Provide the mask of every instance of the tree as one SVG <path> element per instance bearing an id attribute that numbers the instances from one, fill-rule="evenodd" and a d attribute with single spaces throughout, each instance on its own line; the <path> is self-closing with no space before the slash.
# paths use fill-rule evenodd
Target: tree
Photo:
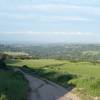
<path id="1" fill-rule="evenodd" d="M 6 54 L 2 54 L 2 56 L 0 53 L 0 69 L 7 69 L 7 65 L 6 65 L 5 61 L 7 57 L 7 55 Z"/>

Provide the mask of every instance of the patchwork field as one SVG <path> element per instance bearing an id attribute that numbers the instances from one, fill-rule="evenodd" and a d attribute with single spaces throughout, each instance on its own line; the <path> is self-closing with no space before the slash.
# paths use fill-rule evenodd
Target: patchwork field
<path id="1" fill-rule="evenodd" d="M 70 87 L 68 86 L 74 87 L 78 89 L 76 90 L 82 94 L 86 95 L 97 96 L 99 97 L 100 95 L 100 65 L 98 62 L 97 64 L 88 62 L 71 62 L 64 60 L 59 60 L 45 59 L 42 59 L 38 60 L 25 60 L 7 61 L 8 64 L 14 66 L 20 67 L 24 66 L 24 67 L 22 68 L 26 69 L 26 71 L 30 72 L 32 75 L 34 71 L 37 75 L 38 75 L 44 78 L 48 79 L 57 83 L 67 88 Z M 27 65 L 25 66 L 23 65 Z"/>

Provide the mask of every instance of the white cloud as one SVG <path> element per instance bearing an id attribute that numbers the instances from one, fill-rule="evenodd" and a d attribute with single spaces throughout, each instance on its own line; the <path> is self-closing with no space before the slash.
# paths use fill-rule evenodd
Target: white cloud
<path id="1" fill-rule="evenodd" d="M 48 10 L 46 11 L 51 10 L 59 10 L 73 8 L 79 8 L 79 6 L 72 5 L 60 4 L 38 4 L 34 5 L 22 5 L 18 7 L 20 10 L 27 10 L 25 11 L 30 10 Z"/>
<path id="2" fill-rule="evenodd" d="M 77 16 L 48 16 L 48 21 L 93 21 L 91 19 L 83 17 Z"/>
<path id="3" fill-rule="evenodd" d="M 3 17 L 14 19 L 24 20 L 29 19 L 34 19 L 35 17 L 31 14 L 29 15 L 25 14 L 13 13 L 4 12 L 0 12 L 0 17 L 1 17 L 5 18 Z"/>
<path id="4" fill-rule="evenodd" d="M 27 14 L 29 15 L 25 14 L 22 14 L 12 13 L 2 12 L 4 13 L 0 13 L 0 17 L 1 17 L 5 18 L 3 17 L 7 18 L 21 20 L 30 20 L 34 21 L 32 20 L 43 22 L 53 22 L 66 21 L 92 21 L 92 19 L 87 18 L 79 16 L 59 16 L 61 15 L 57 16 L 53 15 L 52 16 L 50 15 L 46 16 L 40 15 L 42 16 L 38 16 L 33 14 Z"/>
<path id="5" fill-rule="evenodd" d="M 6 16 L 8 18 L 13 18 L 21 20 L 25 20 L 29 19 L 39 21 L 45 21 L 49 22 L 54 21 L 52 22 L 59 21 L 90 21 L 94 20 L 92 19 L 92 15 L 100 15 L 100 7 L 86 6 L 73 5 L 61 4 L 31 4 L 29 5 L 19 5 L 14 8 L 16 13 L 12 12 L 13 13 L 6 12 L 0 13 L 0 17 L 2 16 Z M 44 15 L 48 13 L 51 12 L 51 13 L 46 16 Z M 43 11 L 41 16 L 40 12 Z M 96 18 L 94 17 L 93 17 L 94 19 Z M 26 13 L 29 12 L 31 13 Z M 91 15 L 91 16 L 87 16 L 90 15 Z M 83 17 L 86 16 L 88 17 Z M 57 17 L 56 15 L 57 13 Z M 62 17 L 61 15 L 62 13 Z M 66 16 L 67 15 L 69 16 Z"/>
<path id="6" fill-rule="evenodd" d="M 32 5 L 22 5 L 18 7 L 19 10 L 24 11 L 39 11 L 54 12 L 67 12 L 65 13 L 70 12 L 75 12 L 73 11 L 82 13 L 87 14 L 93 14 L 98 15 L 99 14 L 100 16 L 100 7 L 90 6 L 84 6 L 80 5 L 82 6 L 78 5 L 74 5 L 60 4 L 38 4 L 34 5 L 30 4 Z"/>
<path id="7" fill-rule="evenodd" d="M 74 36 L 78 36 L 91 35 L 89 36 L 94 35 L 94 33 L 88 32 L 56 32 L 58 31 L 50 32 L 41 32 L 27 31 L 19 31 L 17 32 L 1 32 L 0 34 L 11 34 L 22 35 L 20 34 L 27 35 L 55 35 L 53 36 L 57 35 L 55 36 L 62 35 L 66 36 L 69 35 Z"/>

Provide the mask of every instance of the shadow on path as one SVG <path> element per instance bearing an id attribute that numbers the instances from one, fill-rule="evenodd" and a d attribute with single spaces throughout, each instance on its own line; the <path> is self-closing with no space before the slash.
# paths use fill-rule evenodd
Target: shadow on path
<path id="1" fill-rule="evenodd" d="M 26 66 L 23 66 L 23 68 L 21 68 L 22 73 L 24 74 L 26 78 L 29 82 L 30 89 L 31 89 L 30 93 L 29 100 L 80 100 L 77 96 L 71 93 L 71 91 L 75 86 L 73 84 L 69 84 L 68 81 L 76 77 L 76 76 L 70 74 L 62 75 L 55 72 L 46 72 L 42 69 L 32 69 Z M 61 86 L 64 86 L 68 88 L 66 89 L 64 88 L 56 84 L 54 84 L 56 83 L 63 85 Z M 47 80 L 52 80 L 50 81 L 49 81 Z M 52 83 L 54 82 L 56 82 L 54 83 Z M 52 81 L 54 81 L 52 82 L 51 81 Z"/>

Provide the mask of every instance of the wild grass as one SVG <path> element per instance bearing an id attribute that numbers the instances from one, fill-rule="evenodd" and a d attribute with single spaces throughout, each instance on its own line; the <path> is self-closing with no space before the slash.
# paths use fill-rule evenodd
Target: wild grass
<path id="1" fill-rule="evenodd" d="M 8 70 L 4 71 L 6 70 L 0 70 L 0 100 L 27 100 L 28 87 L 28 83 L 24 77 L 20 72 L 6 71 Z"/>
<path id="2" fill-rule="evenodd" d="M 24 65 L 27 65 L 28 67 L 28 71 L 29 69 L 30 73 L 34 72 L 40 76 L 53 81 L 63 86 L 68 87 L 70 85 L 72 85 L 76 87 L 77 89 L 78 90 L 83 94 L 94 96 L 98 96 L 99 98 L 100 94 L 100 65 L 99 63 L 95 64 L 90 62 L 73 62 L 62 60 L 43 59 L 39 59 L 41 60 L 22 60 L 19 62 L 12 64 L 10 65 L 20 66 L 20 67 Z"/>

